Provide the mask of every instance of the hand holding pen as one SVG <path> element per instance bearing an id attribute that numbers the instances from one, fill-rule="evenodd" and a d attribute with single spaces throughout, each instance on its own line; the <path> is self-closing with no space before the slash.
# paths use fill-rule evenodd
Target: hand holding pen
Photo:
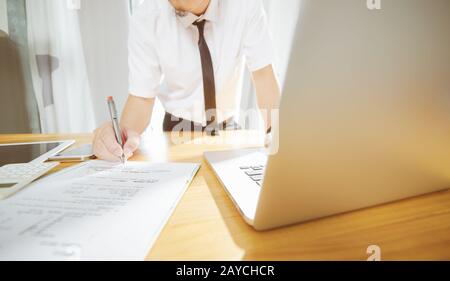
<path id="1" fill-rule="evenodd" d="M 114 101 L 112 97 L 108 97 L 108 106 L 110 113 L 111 121 L 104 124 L 94 132 L 93 149 L 94 154 L 100 159 L 114 162 L 121 161 L 124 163 L 128 159 L 133 156 L 133 152 L 138 149 L 140 142 L 140 135 L 136 132 L 119 126 L 119 118 Z"/>

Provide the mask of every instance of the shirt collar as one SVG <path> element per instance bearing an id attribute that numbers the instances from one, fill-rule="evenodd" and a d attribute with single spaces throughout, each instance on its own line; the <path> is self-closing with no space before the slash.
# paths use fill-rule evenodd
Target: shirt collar
<path id="1" fill-rule="evenodd" d="M 209 6 L 204 14 L 200 16 L 196 16 L 195 14 L 189 13 L 185 16 L 184 17 L 178 16 L 177 17 L 181 22 L 185 28 L 187 28 L 191 26 L 194 22 L 201 20 L 205 20 L 213 22 L 217 22 L 219 16 L 218 1 L 220 0 L 210 0 Z"/>

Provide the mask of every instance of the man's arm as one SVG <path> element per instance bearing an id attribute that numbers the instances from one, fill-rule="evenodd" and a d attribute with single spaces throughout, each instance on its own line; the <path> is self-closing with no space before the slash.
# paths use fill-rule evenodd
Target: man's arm
<path id="1" fill-rule="evenodd" d="M 252 73 L 253 81 L 256 91 L 258 102 L 259 109 L 261 110 L 262 116 L 266 126 L 266 130 L 272 127 L 272 122 L 271 118 L 272 110 L 279 109 L 279 105 L 281 94 L 280 88 L 272 65 L 270 65 L 263 68 Z"/>
<path id="2" fill-rule="evenodd" d="M 148 126 L 150 122 L 154 105 L 155 98 L 145 98 L 129 95 L 126 104 L 122 113 L 120 125 L 123 128 L 142 134 Z"/>
<path id="3" fill-rule="evenodd" d="M 140 136 L 147 127 L 150 121 L 154 104 L 154 98 L 142 98 L 129 95 L 128 99 L 123 111 L 120 125 L 123 133 L 126 139 L 126 142 L 123 148 L 116 141 L 111 122 L 107 122 L 94 131 L 93 149 L 94 153 L 98 158 L 110 161 L 118 161 L 123 153 L 127 159 L 131 157 L 134 151 L 138 149 L 140 142 Z"/>

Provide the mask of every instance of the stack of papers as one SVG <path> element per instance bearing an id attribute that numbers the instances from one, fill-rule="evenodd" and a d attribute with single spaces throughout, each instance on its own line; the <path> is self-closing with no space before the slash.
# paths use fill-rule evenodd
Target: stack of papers
<path id="1" fill-rule="evenodd" d="M 177 163 L 154 164 L 142 162 L 129 162 L 125 164 L 113 164 L 102 161 L 90 161 L 65 170 L 36 182 L 14 196 L 0 202 L 0 260 L 143 260 L 191 181 L 199 168 L 199 164 Z"/>

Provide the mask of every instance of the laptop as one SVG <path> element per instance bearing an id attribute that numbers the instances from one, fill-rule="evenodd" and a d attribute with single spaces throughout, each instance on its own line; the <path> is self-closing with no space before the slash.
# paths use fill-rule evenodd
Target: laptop
<path id="1" fill-rule="evenodd" d="M 450 0 L 381 0 L 381 6 L 362 0 L 303 0 L 302 2 L 280 108 L 279 123 L 273 133 L 279 137 L 279 147 L 276 153 L 268 154 L 259 149 L 207 152 L 204 156 L 246 221 L 257 230 L 265 230 L 311 220 L 446 189 L 450 186 Z"/>

